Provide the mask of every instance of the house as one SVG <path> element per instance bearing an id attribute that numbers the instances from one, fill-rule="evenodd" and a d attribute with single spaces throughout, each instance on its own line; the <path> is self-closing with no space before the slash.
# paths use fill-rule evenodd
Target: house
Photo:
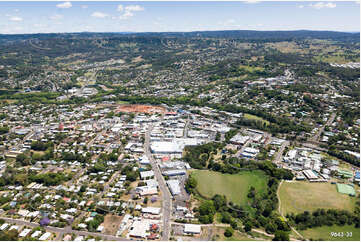
<path id="1" fill-rule="evenodd" d="M 0 230 L 3 231 L 9 227 L 9 224 L 7 223 L 5 223 L 1 225 Z"/>
<path id="2" fill-rule="evenodd" d="M 31 236 L 33 238 L 35 238 L 39 236 L 42 232 L 38 230 L 34 232 Z"/>
<path id="3" fill-rule="evenodd" d="M 159 215 L 161 210 L 161 208 L 155 207 L 144 207 L 146 208 L 142 208 L 142 213 L 146 213 L 155 215 Z"/>
<path id="4" fill-rule="evenodd" d="M 19 235 L 19 237 L 26 237 L 31 231 L 31 229 L 24 229 Z"/>
<path id="5" fill-rule="evenodd" d="M 9 232 L 11 230 L 17 230 L 18 231 L 19 230 L 19 226 L 15 225 L 13 225 L 9 228 Z"/>
<path id="6" fill-rule="evenodd" d="M 102 232 L 104 228 L 104 226 L 100 225 L 99 227 L 98 225 L 97 232 Z"/>

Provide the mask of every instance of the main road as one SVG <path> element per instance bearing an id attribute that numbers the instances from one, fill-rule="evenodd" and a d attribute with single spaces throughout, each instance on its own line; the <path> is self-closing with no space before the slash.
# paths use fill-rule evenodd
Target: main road
<path id="1" fill-rule="evenodd" d="M 146 133 L 145 134 L 145 138 L 144 147 L 145 153 L 149 160 L 151 164 L 152 170 L 154 171 L 155 177 L 159 185 L 162 195 L 162 203 L 163 225 L 163 229 L 162 236 L 161 240 L 166 241 L 170 240 L 169 239 L 170 231 L 170 220 L 172 208 L 172 204 L 171 197 L 170 193 L 167 187 L 164 179 L 158 166 L 151 153 L 150 148 L 150 134 L 154 126 L 153 124 L 150 124 Z"/>
<path id="2" fill-rule="evenodd" d="M 330 117 L 326 123 L 327 124 L 323 125 L 320 129 L 319 128 L 316 134 L 309 139 L 309 141 L 313 142 L 317 142 L 319 139 L 326 126 L 330 126 L 334 120 L 336 116 L 336 113 L 332 113 Z"/>
<path id="3" fill-rule="evenodd" d="M 282 143 L 278 151 L 277 152 L 274 157 L 274 162 L 277 164 L 281 162 L 282 162 L 283 153 L 286 147 L 290 145 L 290 142 L 286 140 L 286 141 Z"/>

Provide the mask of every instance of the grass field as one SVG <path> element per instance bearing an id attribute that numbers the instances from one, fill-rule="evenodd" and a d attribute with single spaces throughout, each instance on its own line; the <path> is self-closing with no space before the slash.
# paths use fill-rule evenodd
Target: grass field
<path id="1" fill-rule="evenodd" d="M 262 71 L 265 69 L 262 67 L 256 67 L 252 66 L 240 65 L 239 68 L 242 69 L 246 70 L 248 72 L 252 73 L 258 71 Z"/>
<path id="2" fill-rule="evenodd" d="M 316 210 L 318 208 L 333 209 L 343 209 L 353 211 L 355 206 L 356 198 L 343 194 L 337 193 L 336 185 L 328 183 L 321 183 L 299 182 L 283 182 L 280 189 L 279 193 L 281 201 L 281 210 L 283 215 L 285 215 L 292 212 L 297 213 L 301 213 L 307 210 L 310 211 Z"/>
<path id="3" fill-rule="evenodd" d="M 216 194 L 225 195 L 229 201 L 231 201 L 236 204 L 247 205 L 248 197 L 247 199 L 247 194 L 251 186 L 254 186 L 257 192 L 264 192 L 267 185 L 267 178 L 265 174 L 261 171 L 248 171 L 242 172 L 238 174 L 223 174 L 219 172 L 210 171 L 202 170 L 197 170 L 192 172 L 192 174 L 196 179 L 198 181 L 197 190 L 202 196 L 209 198 L 213 197 Z"/>
<path id="4" fill-rule="evenodd" d="M 325 226 L 299 231 L 305 238 L 310 239 L 316 240 L 337 241 L 360 241 L 360 229 L 354 227 L 353 225 L 351 226 L 347 225 L 343 226 L 332 225 L 334 226 Z M 343 236 L 336 237 L 332 236 L 331 237 L 331 232 L 343 232 Z"/>
<path id="5" fill-rule="evenodd" d="M 115 102 L 118 104 L 129 104 L 129 102 L 128 101 L 124 101 L 120 100 Z"/>
<path id="6" fill-rule="evenodd" d="M 268 121 L 263 119 L 263 118 L 250 114 L 245 113 L 243 117 L 250 120 L 258 120 L 264 122 L 262 123 L 266 123 L 266 125 L 268 125 L 271 123 Z"/>

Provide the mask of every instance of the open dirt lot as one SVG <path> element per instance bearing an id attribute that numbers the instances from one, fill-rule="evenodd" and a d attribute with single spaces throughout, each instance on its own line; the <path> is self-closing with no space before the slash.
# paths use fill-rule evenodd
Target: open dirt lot
<path id="1" fill-rule="evenodd" d="M 128 112 L 141 113 L 162 113 L 166 112 L 166 109 L 162 107 L 149 105 L 139 105 L 136 104 L 132 105 L 120 105 L 116 110 L 116 112 L 125 112 L 130 113 Z"/>

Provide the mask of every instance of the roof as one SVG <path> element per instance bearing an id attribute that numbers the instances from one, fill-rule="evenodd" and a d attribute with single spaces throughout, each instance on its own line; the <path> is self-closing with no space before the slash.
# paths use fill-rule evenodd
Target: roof
<path id="1" fill-rule="evenodd" d="M 201 227 L 200 225 L 192 224 L 185 224 L 184 227 L 184 232 L 187 233 L 201 233 Z"/>
<path id="2" fill-rule="evenodd" d="M 134 221 L 134 223 L 132 225 L 131 229 L 129 233 L 129 236 L 133 237 L 144 238 L 148 235 L 147 230 L 148 230 L 150 225 L 148 220 L 143 220 L 139 221 Z"/>
<path id="3" fill-rule="evenodd" d="M 152 152 L 157 153 L 182 153 L 183 151 L 183 150 L 177 143 L 173 142 L 152 142 L 151 144 L 151 148 Z"/>
<path id="4" fill-rule="evenodd" d="M 150 170 L 151 171 L 144 171 L 140 172 L 140 175 L 142 179 L 145 178 L 154 176 L 154 171 Z"/>
<path id="5" fill-rule="evenodd" d="M 160 213 L 161 208 L 157 207 L 144 207 L 146 208 L 142 208 L 142 213 L 147 213 L 159 215 Z"/>
<path id="6" fill-rule="evenodd" d="M 167 184 L 172 194 L 173 195 L 177 195 L 181 193 L 180 185 L 178 180 L 169 180 L 168 179 Z"/>

